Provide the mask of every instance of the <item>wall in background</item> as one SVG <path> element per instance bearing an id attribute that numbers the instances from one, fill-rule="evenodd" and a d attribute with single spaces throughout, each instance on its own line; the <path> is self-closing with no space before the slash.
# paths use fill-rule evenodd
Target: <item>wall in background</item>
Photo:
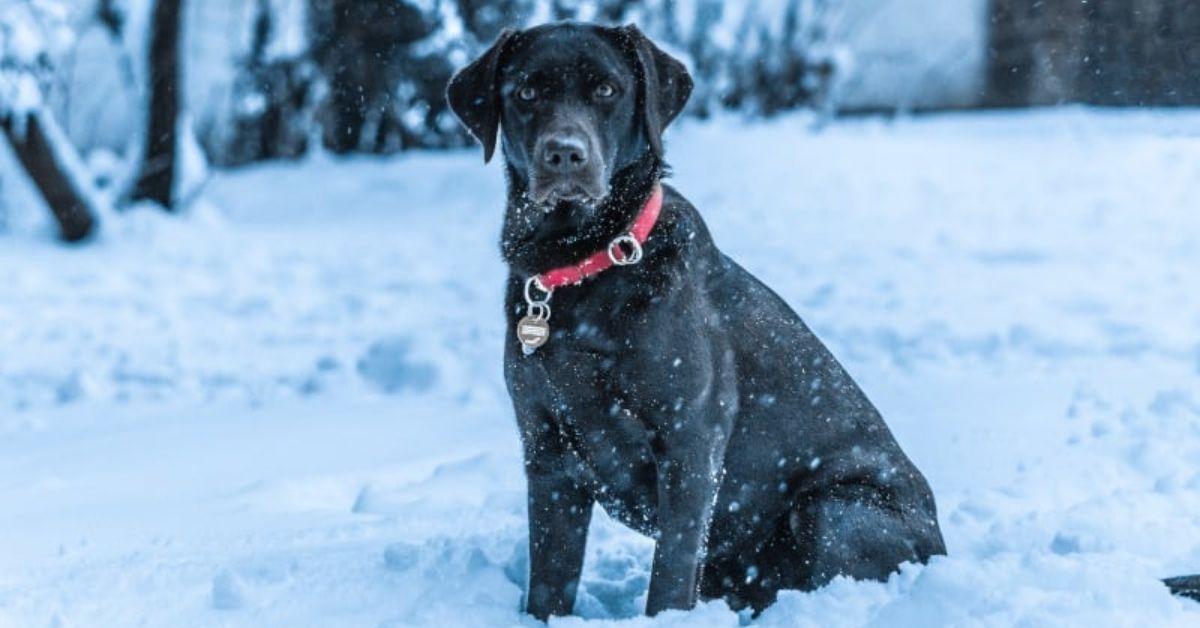
<path id="1" fill-rule="evenodd" d="M 1049 105 L 1070 102 L 1120 106 L 1200 104 L 1200 14 L 1200 2 L 1189 0 L 1108 0 L 1088 2 L 1053 2 L 1034 0 L 992 0 L 987 104 L 1003 106 Z"/>

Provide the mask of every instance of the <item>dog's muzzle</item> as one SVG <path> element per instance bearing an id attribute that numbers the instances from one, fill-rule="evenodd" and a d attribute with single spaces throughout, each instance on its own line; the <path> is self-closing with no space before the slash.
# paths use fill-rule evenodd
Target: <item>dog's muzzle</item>
<path id="1" fill-rule="evenodd" d="M 531 172 L 530 198 L 547 213 L 563 201 L 588 206 L 594 206 L 608 194 L 604 168 L 594 149 L 594 143 L 585 134 L 577 132 L 554 132 L 543 136 L 537 144 Z"/>

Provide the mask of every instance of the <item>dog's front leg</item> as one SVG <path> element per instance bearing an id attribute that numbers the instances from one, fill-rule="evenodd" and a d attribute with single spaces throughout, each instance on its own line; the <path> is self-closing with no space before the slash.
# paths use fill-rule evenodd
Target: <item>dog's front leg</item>
<path id="1" fill-rule="evenodd" d="M 581 464 L 576 456 L 567 449 L 557 429 L 548 421 L 538 419 L 530 430 L 524 430 L 528 492 L 529 544 L 530 569 L 526 600 L 527 612 L 543 621 L 552 615 L 568 615 L 572 612 L 583 564 L 588 529 L 594 500 L 583 484 Z"/>
<path id="2" fill-rule="evenodd" d="M 658 452 L 658 530 L 646 610 L 648 616 L 667 609 L 688 609 L 696 604 L 703 548 L 715 500 L 720 484 L 726 438 L 718 428 L 702 434 L 673 433 L 666 441 L 665 451 Z"/>

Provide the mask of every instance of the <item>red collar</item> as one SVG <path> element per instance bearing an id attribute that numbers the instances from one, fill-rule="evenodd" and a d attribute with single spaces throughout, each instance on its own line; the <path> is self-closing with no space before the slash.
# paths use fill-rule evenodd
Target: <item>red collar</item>
<path id="1" fill-rule="evenodd" d="M 640 261 L 642 254 L 641 246 L 648 238 L 657 221 L 661 211 L 664 193 L 661 184 L 656 183 L 653 191 L 628 232 L 617 237 L 603 250 L 597 252 L 577 263 L 553 269 L 542 273 L 533 278 L 540 288 L 548 294 L 559 287 L 581 283 L 585 279 L 598 274 L 616 265 L 630 265 Z"/>

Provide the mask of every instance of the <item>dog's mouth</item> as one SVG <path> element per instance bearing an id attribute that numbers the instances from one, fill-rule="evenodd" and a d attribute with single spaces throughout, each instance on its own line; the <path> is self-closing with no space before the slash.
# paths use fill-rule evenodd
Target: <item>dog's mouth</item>
<path id="1" fill-rule="evenodd" d="M 582 182 L 570 179 L 544 180 L 535 177 L 528 195 L 533 204 L 545 213 L 550 213 L 563 206 L 581 206 L 587 208 L 593 208 L 602 202 L 608 194 L 608 187 L 602 183 L 590 182 Z"/>

